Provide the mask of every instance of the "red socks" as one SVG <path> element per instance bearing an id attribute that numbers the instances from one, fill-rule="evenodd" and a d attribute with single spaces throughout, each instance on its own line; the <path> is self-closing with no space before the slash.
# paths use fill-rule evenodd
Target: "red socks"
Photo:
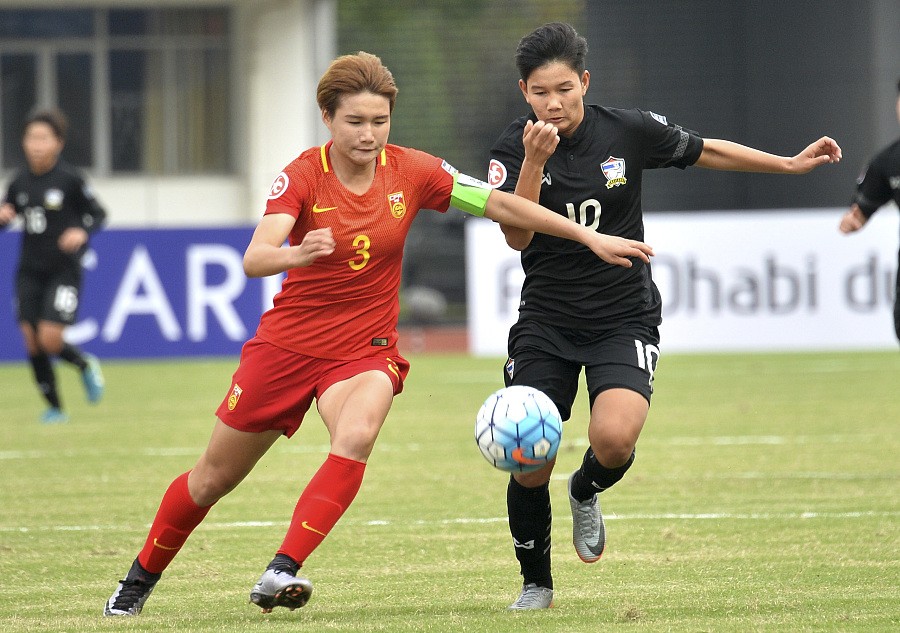
<path id="1" fill-rule="evenodd" d="M 279 552 L 302 564 L 338 521 L 355 497 L 361 485 L 366 463 L 330 454 L 308 484 L 297 502 L 289 528 Z M 147 572 L 160 574 L 174 558 L 192 532 L 206 516 L 212 506 L 200 507 L 190 497 L 187 483 L 189 472 L 181 475 L 172 482 L 163 497 L 144 546 L 138 556 L 138 561 Z"/>
<path id="2" fill-rule="evenodd" d="M 326 460 L 310 481 L 297 502 L 287 534 L 278 553 L 286 555 L 301 565 L 331 530 L 354 499 L 361 485 L 366 464 L 347 458 L 329 454 Z"/>
<path id="3" fill-rule="evenodd" d="M 204 518 L 212 506 L 204 507 L 197 506 L 190 496 L 187 483 L 190 470 L 176 478 L 170 485 L 163 497 L 144 546 L 138 556 L 138 560 L 144 569 L 154 574 L 162 572 L 169 564 L 183 545 L 193 530 Z"/>

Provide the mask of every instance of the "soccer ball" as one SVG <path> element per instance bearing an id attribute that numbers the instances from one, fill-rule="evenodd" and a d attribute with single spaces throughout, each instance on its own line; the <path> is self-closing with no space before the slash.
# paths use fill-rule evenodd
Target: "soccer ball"
<path id="1" fill-rule="evenodd" d="M 475 425 L 475 440 L 485 459 L 498 469 L 509 472 L 529 472 L 539 469 L 555 457 L 561 440 L 562 428 L 560 416 L 554 403 L 543 392 L 528 386 L 512 386 L 499 390 L 488 397 L 477 414 Z"/>

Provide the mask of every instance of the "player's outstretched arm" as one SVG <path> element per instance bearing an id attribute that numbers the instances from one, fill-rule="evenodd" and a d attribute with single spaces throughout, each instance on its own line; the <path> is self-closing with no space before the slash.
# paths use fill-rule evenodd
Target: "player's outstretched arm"
<path id="1" fill-rule="evenodd" d="M 585 245 L 606 262 L 628 268 L 633 264 L 627 257 L 635 257 L 649 263 L 649 257 L 654 254 L 651 246 L 639 241 L 598 233 L 559 215 L 535 203 L 518 196 L 497 190 L 492 190 L 486 202 L 484 216 L 503 224 L 577 241 Z"/>
<path id="2" fill-rule="evenodd" d="M 794 157 L 779 156 L 726 140 L 716 139 L 704 139 L 704 146 L 696 165 L 702 167 L 718 170 L 786 174 L 804 174 L 821 165 L 840 162 L 842 152 L 839 146 L 833 139 L 825 136 L 812 143 Z"/>
<path id="3" fill-rule="evenodd" d="M 243 264 L 245 274 L 249 277 L 262 277 L 284 272 L 292 268 L 307 266 L 320 257 L 332 254 L 336 245 L 330 228 L 317 229 L 307 233 L 300 245 L 289 247 L 283 245 L 296 221 L 290 214 L 275 213 L 263 216 L 256 228 L 244 255 Z"/>

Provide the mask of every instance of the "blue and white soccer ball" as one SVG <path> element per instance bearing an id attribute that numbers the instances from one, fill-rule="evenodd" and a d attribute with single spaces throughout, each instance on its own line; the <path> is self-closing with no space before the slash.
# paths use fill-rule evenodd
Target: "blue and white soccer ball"
<path id="1" fill-rule="evenodd" d="M 528 386 L 512 386 L 499 390 L 488 397 L 477 414 L 475 425 L 475 439 L 485 459 L 498 469 L 509 472 L 529 472 L 539 469 L 555 457 L 560 444 L 562 432 L 561 418 L 555 405 L 543 392 Z"/>

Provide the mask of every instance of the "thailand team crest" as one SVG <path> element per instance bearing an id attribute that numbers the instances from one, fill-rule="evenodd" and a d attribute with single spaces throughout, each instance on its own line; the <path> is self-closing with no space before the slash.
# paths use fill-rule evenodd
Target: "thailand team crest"
<path id="1" fill-rule="evenodd" d="M 56 211 L 61 209 L 64 201 L 64 194 L 60 189 L 54 188 L 46 191 L 43 207 L 47 210 L 51 210 Z"/>
<path id="2" fill-rule="evenodd" d="M 625 177 L 625 163 L 624 159 L 617 158 L 610 156 L 606 161 L 601 164 L 602 171 L 607 180 L 606 187 L 610 189 L 616 186 L 625 185 L 627 181 Z"/>
<path id="3" fill-rule="evenodd" d="M 406 209 L 405 201 L 403 192 L 399 191 L 388 195 L 389 206 L 393 217 L 399 219 L 405 215 Z"/>
<path id="4" fill-rule="evenodd" d="M 236 407 L 242 393 L 242 390 L 236 383 L 233 388 L 232 392 L 228 398 L 227 406 L 229 411 L 233 411 Z"/>

